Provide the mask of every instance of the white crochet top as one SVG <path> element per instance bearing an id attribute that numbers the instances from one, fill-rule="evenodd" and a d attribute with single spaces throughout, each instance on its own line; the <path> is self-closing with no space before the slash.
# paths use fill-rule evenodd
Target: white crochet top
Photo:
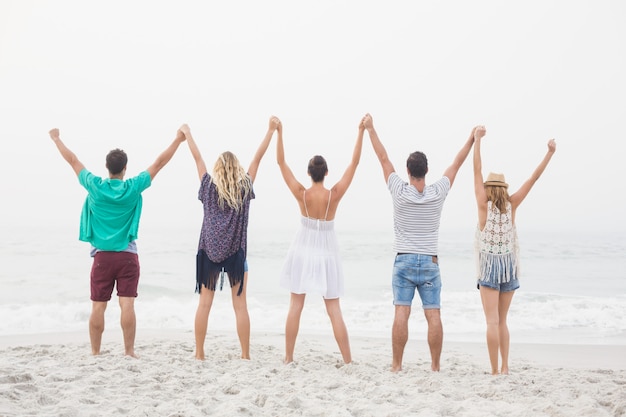
<path id="1" fill-rule="evenodd" d="M 480 224 L 477 228 L 475 244 L 477 264 L 478 280 L 486 280 L 492 273 L 496 273 L 498 282 L 508 282 L 519 275 L 519 269 L 518 260 L 519 248 L 517 235 L 515 226 L 512 221 L 512 211 L 510 202 L 506 202 L 506 213 L 501 213 L 498 208 L 489 200 L 487 210 L 487 219 L 484 229 L 480 231 Z"/>

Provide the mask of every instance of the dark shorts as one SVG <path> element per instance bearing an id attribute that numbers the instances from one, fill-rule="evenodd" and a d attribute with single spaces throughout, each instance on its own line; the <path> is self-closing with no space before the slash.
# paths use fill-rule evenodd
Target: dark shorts
<path id="1" fill-rule="evenodd" d="M 200 293 L 203 286 L 212 291 L 215 291 L 219 283 L 219 289 L 222 290 L 224 281 L 224 274 L 227 274 L 231 288 L 239 286 L 237 295 L 241 295 L 243 290 L 245 275 L 248 270 L 247 262 L 244 250 L 240 249 L 235 253 L 222 261 L 217 263 L 210 260 L 204 249 L 199 249 L 196 258 L 196 293 Z"/>
<path id="2" fill-rule="evenodd" d="M 110 301 L 114 286 L 117 284 L 117 295 L 121 297 L 137 297 L 137 291 L 140 272 L 140 268 L 137 254 L 128 252 L 113 252 L 103 251 L 95 253 L 91 273 L 91 301 Z"/>

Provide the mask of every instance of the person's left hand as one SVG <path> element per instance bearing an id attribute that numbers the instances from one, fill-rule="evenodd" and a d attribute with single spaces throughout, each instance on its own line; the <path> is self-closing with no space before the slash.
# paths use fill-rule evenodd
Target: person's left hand
<path id="1" fill-rule="evenodd" d="M 280 131 L 282 127 L 282 126 L 281 122 L 279 118 L 275 116 L 271 116 L 270 118 L 269 125 L 270 130 L 276 130 Z"/>
<path id="2" fill-rule="evenodd" d="M 479 125 L 474 128 L 474 138 L 475 140 L 479 140 L 480 139 L 486 135 L 486 129 L 484 125 Z"/>
<path id="3" fill-rule="evenodd" d="M 49 133 L 50 137 L 54 140 L 59 138 L 60 132 L 58 128 L 54 128 L 49 131 Z"/>

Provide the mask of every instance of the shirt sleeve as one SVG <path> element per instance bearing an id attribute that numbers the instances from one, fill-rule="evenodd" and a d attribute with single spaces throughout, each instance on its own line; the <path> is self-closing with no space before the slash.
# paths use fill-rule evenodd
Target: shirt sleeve
<path id="1" fill-rule="evenodd" d="M 125 181 L 129 188 L 134 192 L 140 194 L 146 189 L 150 187 L 152 179 L 148 171 L 143 171 L 135 177 L 130 178 Z"/>
<path id="2" fill-rule="evenodd" d="M 399 177 L 397 173 L 393 172 L 389 175 L 388 179 L 388 183 L 387 186 L 389 190 L 392 195 L 396 196 L 400 194 L 403 186 L 404 184 L 401 178 Z"/>
<path id="3" fill-rule="evenodd" d="M 143 192 L 143 191 L 151 186 L 152 179 L 149 172 L 147 171 L 143 171 L 136 177 L 137 185 L 139 192 Z"/>
<path id="4" fill-rule="evenodd" d="M 83 168 L 80 172 L 78 176 L 79 183 L 88 191 L 89 191 L 95 179 L 99 178 L 95 176 L 89 171 L 85 168 Z"/>
<path id="5" fill-rule="evenodd" d="M 446 176 L 444 176 L 434 184 L 440 194 L 445 196 L 447 195 L 451 188 L 450 181 Z"/>
<path id="6" fill-rule="evenodd" d="M 256 196 L 254 190 L 253 182 L 249 174 L 247 172 L 247 177 L 250 183 L 250 192 L 249 199 L 251 200 L 256 198 Z"/>
<path id="7" fill-rule="evenodd" d="M 201 180 L 201 184 L 198 193 L 198 200 L 203 201 L 204 201 L 204 196 L 209 194 L 208 193 L 208 189 L 210 185 L 211 180 L 211 176 L 206 171 Z"/>

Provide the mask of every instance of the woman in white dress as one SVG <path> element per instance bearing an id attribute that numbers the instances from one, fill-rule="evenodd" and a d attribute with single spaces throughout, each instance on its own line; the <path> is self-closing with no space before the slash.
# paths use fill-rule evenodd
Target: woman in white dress
<path id="1" fill-rule="evenodd" d="M 328 172 L 326 161 L 319 155 L 312 157 L 307 170 L 313 184 L 306 189 L 295 177 L 285 160 L 282 133 L 282 125 L 280 121 L 277 130 L 277 160 L 283 177 L 289 189 L 298 202 L 301 215 L 301 225 L 289 250 L 280 278 L 281 285 L 291 291 L 290 305 L 285 327 L 286 347 L 284 364 L 293 363 L 293 354 L 306 294 L 315 294 L 323 297 L 337 343 L 345 363 L 352 362 L 347 329 L 342 316 L 339 299 L 343 294 L 343 274 L 339 256 L 339 250 L 334 229 L 334 219 L 338 205 L 351 183 L 360 160 L 364 130 L 362 119 L 358 128 L 358 134 L 351 161 L 340 180 L 330 189 L 324 188 L 324 179 Z"/>

